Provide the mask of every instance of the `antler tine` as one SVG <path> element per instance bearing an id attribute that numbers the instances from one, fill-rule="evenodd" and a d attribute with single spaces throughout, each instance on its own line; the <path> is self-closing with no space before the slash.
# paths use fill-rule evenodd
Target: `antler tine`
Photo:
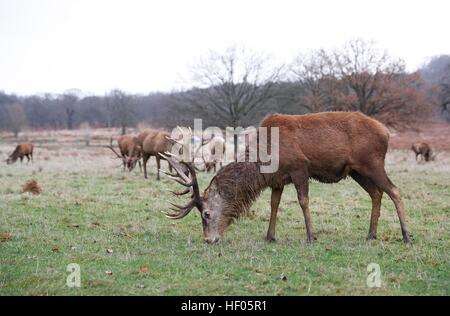
<path id="1" fill-rule="evenodd" d="M 114 146 L 105 146 L 105 148 L 107 148 L 111 150 L 115 155 L 116 153 L 117 158 L 119 158 L 123 160 L 125 159 L 123 156 L 118 153 L 117 152 L 113 147 Z"/>
<path id="2" fill-rule="evenodd" d="M 192 190 L 188 188 L 186 188 L 186 189 L 180 192 L 174 191 L 169 191 L 173 194 L 179 196 L 187 194 L 191 192 L 192 192 Z"/>
<path id="3" fill-rule="evenodd" d="M 184 135 L 184 133 L 183 129 L 179 126 L 177 126 L 177 128 L 181 133 L 182 134 Z M 192 130 L 189 126 L 188 128 L 189 134 L 192 135 Z"/>
<path id="4" fill-rule="evenodd" d="M 165 138 L 178 144 L 183 146 L 183 143 L 171 137 L 166 135 Z"/>
<path id="5" fill-rule="evenodd" d="M 174 170 L 176 171 L 177 175 L 170 174 L 169 177 L 172 177 L 173 180 L 178 179 L 177 176 L 183 180 L 184 180 L 185 184 L 184 185 L 190 186 L 192 185 L 192 181 L 183 171 L 179 169 L 176 162 L 171 158 L 161 153 L 159 153 L 160 156 L 167 160 Z M 185 164 L 183 161 L 180 161 L 180 163 Z"/>
<path id="6" fill-rule="evenodd" d="M 177 175 L 170 172 L 166 171 L 162 169 L 159 169 L 160 171 L 169 176 L 172 176 L 173 177 Z"/>
<path id="7" fill-rule="evenodd" d="M 173 208 L 169 208 L 173 211 L 174 211 L 178 213 L 165 213 L 166 217 L 172 219 L 180 219 L 186 216 L 192 209 L 195 205 L 195 201 L 193 198 L 187 205 L 183 206 L 177 205 L 173 203 L 171 203 L 173 206 Z"/>
<path id="8" fill-rule="evenodd" d="M 185 182 L 181 179 L 178 177 L 171 176 L 169 175 L 168 177 L 173 180 L 182 185 L 187 187 L 191 187 L 192 185 L 192 183 L 190 182 Z"/>

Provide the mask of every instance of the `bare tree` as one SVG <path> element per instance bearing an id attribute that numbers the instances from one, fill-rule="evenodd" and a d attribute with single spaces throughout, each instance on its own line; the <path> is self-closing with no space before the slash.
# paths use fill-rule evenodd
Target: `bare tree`
<path id="1" fill-rule="evenodd" d="M 303 107 L 309 112 L 316 112 L 336 109 L 340 107 L 340 98 L 343 92 L 342 82 L 339 80 L 334 60 L 334 56 L 330 53 L 322 49 L 320 49 L 308 55 L 299 55 L 291 66 L 291 77 L 293 81 L 298 83 L 299 87 L 302 91 L 299 100 L 297 100 L 299 106 Z"/>
<path id="2" fill-rule="evenodd" d="M 113 119 L 121 128 L 122 135 L 126 135 L 126 128 L 134 124 L 135 114 L 132 108 L 132 101 L 134 100 L 131 98 L 133 97 L 118 89 L 116 89 L 111 91 L 107 97 L 107 102 L 110 102 L 111 108 L 112 106 Z"/>
<path id="3" fill-rule="evenodd" d="M 67 128 L 70 130 L 74 128 L 74 120 L 76 112 L 75 107 L 76 104 L 79 99 L 77 95 L 75 93 L 71 92 L 67 92 L 60 96 L 60 101 L 64 109 L 66 116 L 66 120 Z"/>
<path id="4" fill-rule="evenodd" d="M 27 125 L 28 120 L 22 104 L 21 104 L 17 102 L 11 104 L 7 107 L 8 119 L 8 125 L 10 130 L 14 133 L 14 137 L 17 138 L 19 133 L 22 131 L 23 127 Z"/>
<path id="5" fill-rule="evenodd" d="M 114 110 L 111 98 L 109 94 L 106 94 L 104 97 L 104 107 L 105 111 L 106 123 L 107 128 L 111 128 L 114 115 Z"/>
<path id="6" fill-rule="evenodd" d="M 313 112 L 331 110 L 344 110 L 359 111 L 371 116 L 376 117 L 389 125 L 403 125 L 402 121 L 406 121 L 418 112 L 424 113 L 429 108 L 425 96 L 420 88 L 422 83 L 420 76 L 416 73 L 410 74 L 406 73 L 403 61 L 392 58 L 387 52 L 383 52 L 377 49 L 373 42 L 367 42 L 361 39 L 355 39 L 350 41 L 340 49 L 336 49 L 329 52 L 319 50 L 308 56 L 300 56 L 292 67 L 291 72 L 295 80 L 301 83 L 307 92 L 302 96 L 301 105 Z"/>
<path id="7" fill-rule="evenodd" d="M 447 117 L 448 120 L 450 120 L 450 113 L 449 115 L 450 109 L 450 64 L 448 64 L 446 68 L 446 70 L 441 79 L 439 83 L 439 98 L 440 108 L 443 115 Z"/>
<path id="8" fill-rule="evenodd" d="M 361 39 L 355 39 L 348 42 L 343 49 L 334 51 L 334 58 L 339 77 L 342 79 L 351 90 L 355 102 L 348 102 L 347 105 L 353 110 L 357 110 L 370 115 L 378 114 L 382 109 L 377 99 L 381 95 L 385 95 L 390 86 L 400 75 L 405 74 L 405 68 L 403 60 L 396 60 L 390 57 L 385 51 L 381 52 L 375 47 L 373 42 L 367 42 Z"/>
<path id="9" fill-rule="evenodd" d="M 422 66 L 419 71 L 421 76 L 427 84 L 427 90 L 429 98 L 433 100 L 438 110 L 439 115 L 450 121 L 450 55 L 440 55 L 432 57 L 424 66 Z"/>
<path id="10" fill-rule="evenodd" d="M 195 86 L 189 93 L 183 94 L 185 98 L 204 118 L 208 118 L 214 124 L 221 127 L 230 126 L 236 127 L 246 125 L 253 122 L 258 113 L 274 95 L 274 87 L 282 74 L 283 66 L 274 67 L 270 65 L 269 57 L 247 52 L 241 48 L 233 47 L 228 49 L 223 53 L 211 52 L 207 58 L 199 60 L 192 70 L 192 76 Z"/>

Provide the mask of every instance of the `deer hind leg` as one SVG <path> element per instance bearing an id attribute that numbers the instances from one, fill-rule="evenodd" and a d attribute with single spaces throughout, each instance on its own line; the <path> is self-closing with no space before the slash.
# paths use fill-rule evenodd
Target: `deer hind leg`
<path id="1" fill-rule="evenodd" d="M 367 177 L 361 175 L 356 172 L 352 171 L 349 175 L 370 195 L 372 202 L 372 207 L 370 223 L 369 232 L 367 238 L 369 240 L 376 239 L 377 233 L 378 221 L 380 214 L 381 203 L 383 192 Z"/>
<path id="2" fill-rule="evenodd" d="M 404 242 L 407 244 L 411 244 L 411 238 L 407 227 L 405 215 L 405 209 L 404 204 L 401 198 L 400 190 L 393 184 L 386 174 L 384 167 L 372 168 L 369 178 L 375 183 L 378 188 L 385 192 L 390 197 L 394 204 L 396 208 L 397 214 L 399 218 L 400 223 Z"/>
<path id="3" fill-rule="evenodd" d="M 291 176 L 293 182 L 294 182 L 298 197 L 299 203 L 302 209 L 305 221 L 306 228 L 307 234 L 307 243 L 311 243 L 316 239 L 313 232 L 309 207 L 309 184 L 308 177 L 306 173 L 302 173 L 302 174 Z"/>
<path id="4" fill-rule="evenodd" d="M 271 213 L 268 231 L 267 233 L 266 240 L 270 242 L 271 241 L 275 241 L 275 230 L 277 215 L 278 209 L 282 194 L 283 190 L 283 187 L 279 188 L 272 188 L 271 201 Z"/>
<path id="5" fill-rule="evenodd" d="M 150 157 L 150 155 L 146 154 L 144 154 L 143 157 L 143 165 L 144 173 L 144 177 L 145 179 L 149 178 L 147 176 L 147 163 Z"/>
<path id="6" fill-rule="evenodd" d="M 160 180 L 160 159 L 159 155 L 154 156 L 156 157 L 157 171 L 157 180 Z"/>

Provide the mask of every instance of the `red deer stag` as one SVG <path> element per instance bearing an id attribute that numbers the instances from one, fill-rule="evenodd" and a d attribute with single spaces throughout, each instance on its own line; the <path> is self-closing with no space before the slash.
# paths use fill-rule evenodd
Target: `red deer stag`
<path id="1" fill-rule="evenodd" d="M 138 162 L 140 169 L 142 168 L 140 160 L 142 156 L 142 148 L 139 142 L 137 137 L 127 136 L 123 136 L 118 139 L 118 144 L 121 155 L 125 158 L 126 162 L 126 167 L 127 165 L 129 171 L 132 171 L 135 167 Z M 125 169 L 125 163 L 124 165 L 124 171 Z"/>
<path id="2" fill-rule="evenodd" d="M 10 155 L 6 161 L 8 165 L 13 163 L 17 161 L 19 158 L 22 164 L 24 155 L 27 159 L 27 163 L 31 162 L 30 161 L 30 159 L 33 163 L 33 153 L 34 145 L 31 143 L 21 143 L 23 144 L 18 144 L 15 149 Z"/>
<path id="3" fill-rule="evenodd" d="M 268 116 L 261 122 L 260 126 L 270 128 L 274 127 L 279 128 L 279 169 L 274 173 L 260 173 L 261 162 L 234 162 L 224 167 L 215 175 L 202 195 L 200 194 L 195 171 L 191 163 L 175 161 L 173 157 L 165 156 L 177 173 L 170 176 L 190 189 L 177 195 L 192 193 L 192 200 L 185 206 L 174 205 L 171 210 L 176 212 L 166 214 L 167 218 L 176 219 L 183 218 L 195 207 L 201 212 L 204 240 L 209 243 L 215 243 L 222 237 L 225 230 L 230 224 L 250 207 L 263 189 L 268 187 L 272 188 L 271 201 L 271 214 L 266 240 L 271 241 L 275 240 L 275 227 L 278 208 L 284 186 L 293 182 L 296 189 L 299 203 L 303 211 L 306 226 L 307 242 L 311 243 L 315 238 L 311 221 L 309 205 L 309 179 L 312 178 L 325 183 L 335 183 L 350 175 L 372 198 L 372 208 L 368 240 L 376 238 L 382 196 L 385 191 L 395 205 L 400 222 L 404 242 L 408 244 L 412 241 L 405 220 L 405 209 L 398 189 L 387 176 L 384 168 L 385 156 L 388 148 L 389 132 L 383 124 L 358 112 L 330 112 L 304 115 L 284 115 L 276 114 Z M 189 170 L 189 176 L 184 175 L 179 166 L 186 166 Z"/>
<path id="4" fill-rule="evenodd" d="M 155 156 L 156 160 L 157 170 L 157 180 L 160 180 L 160 160 L 166 158 L 160 157 L 159 153 L 163 153 L 171 150 L 174 141 L 170 140 L 170 134 L 164 131 L 156 130 L 152 130 L 148 129 L 141 134 L 138 138 L 143 139 L 142 144 L 143 158 L 144 176 L 147 180 L 147 163 L 151 156 Z M 172 170 L 172 168 L 169 164 L 170 170 Z"/>
<path id="5" fill-rule="evenodd" d="M 415 142 L 417 143 L 413 143 L 411 148 L 412 150 L 415 154 L 416 161 L 417 161 L 419 155 L 421 160 L 425 159 L 426 163 L 427 162 L 434 159 L 433 153 L 431 148 L 427 143 L 423 142 Z"/>
<path id="6" fill-rule="evenodd" d="M 112 137 L 109 146 L 105 146 L 115 153 L 118 158 L 122 160 L 123 168 L 124 172 L 127 167 L 129 171 L 132 171 L 138 162 L 141 169 L 140 159 L 142 156 L 142 149 L 138 142 L 138 138 L 130 136 L 124 135 L 126 136 L 122 136 L 117 140 L 120 154 L 114 148 L 112 142 Z"/>

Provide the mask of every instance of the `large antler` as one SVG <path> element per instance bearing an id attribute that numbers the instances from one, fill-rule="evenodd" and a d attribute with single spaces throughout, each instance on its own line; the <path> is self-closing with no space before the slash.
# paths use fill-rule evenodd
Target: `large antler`
<path id="1" fill-rule="evenodd" d="M 176 213 L 166 213 L 166 217 L 173 219 L 180 219 L 184 217 L 195 207 L 202 211 L 203 206 L 198 185 L 195 169 L 192 163 L 179 160 L 180 161 L 176 161 L 174 156 L 167 152 L 165 154 L 159 153 L 160 156 L 167 160 L 170 165 L 176 173 L 165 172 L 167 171 L 162 170 L 169 178 L 186 187 L 185 191 L 179 192 L 172 192 L 173 194 L 178 195 L 184 195 L 190 192 L 191 194 L 191 199 L 188 204 L 182 206 L 171 203 L 173 207 L 169 208 Z M 186 170 L 183 170 L 182 166 L 184 166 Z"/>
<path id="2" fill-rule="evenodd" d="M 117 158 L 124 160 L 126 159 L 114 149 L 113 145 L 113 141 L 112 136 L 110 140 L 110 145 L 106 146 L 105 147 L 105 148 L 109 148 L 115 155 L 116 153 Z"/>

